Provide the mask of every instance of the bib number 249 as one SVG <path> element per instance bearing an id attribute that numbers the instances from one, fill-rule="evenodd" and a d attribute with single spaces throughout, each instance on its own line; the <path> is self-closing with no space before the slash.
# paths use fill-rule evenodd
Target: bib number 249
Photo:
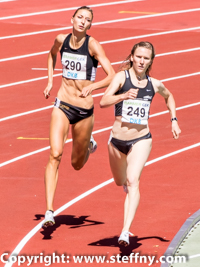
<path id="1" fill-rule="evenodd" d="M 143 117 L 141 118 L 145 117 L 145 109 L 144 108 L 140 108 L 138 107 L 134 110 L 135 109 L 131 106 L 129 106 L 128 109 L 129 110 L 127 114 L 129 116 L 137 115 L 135 116 L 139 117 Z"/>

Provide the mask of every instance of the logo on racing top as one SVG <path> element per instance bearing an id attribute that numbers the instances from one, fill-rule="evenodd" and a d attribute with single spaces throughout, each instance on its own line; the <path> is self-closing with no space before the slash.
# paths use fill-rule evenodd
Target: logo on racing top
<path id="1" fill-rule="evenodd" d="M 63 52 L 62 59 L 64 60 L 65 59 L 77 61 L 82 62 L 80 61 L 85 62 L 86 62 L 86 58 L 88 58 L 84 55 L 75 55 L 67 52 Z"/>
<path id="2" fill-rule="evenodd" d="M 141 124 L 141 119 L 136 119 L 130 118 L 130 123 Z"/>
<path id="3" fill-rule="evenodd" d="M 141 103 L 137 101 L 133 100 L 133 101 L 128 100 L 124 100 L 124 103 L 127 105 L 134 105 L 141 106 Z"/>
<path id="4" fill-rule="evenodd" d="M 77 75 L 79 74 L 68 71 L 67 74 L 67 78 L 75 79 L 79 76 Z"/>
<path id="5" fill-rule="evenodd" d="M 148 103 L 142 103 L 142 107 L 149 107 L 151 105 Z"/>
<path id="6" fill-rule="evenodd" d="M 143 99 L 145 100 L 152 99 L 152 96 L 146 95 L 148 96 L 144 96 Z"/>

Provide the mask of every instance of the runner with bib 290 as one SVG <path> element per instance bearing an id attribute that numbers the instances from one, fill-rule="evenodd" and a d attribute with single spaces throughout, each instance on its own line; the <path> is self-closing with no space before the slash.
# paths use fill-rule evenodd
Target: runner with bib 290
<path id="1" fill-rule="evenodd" d="M 174 139 L 178 139 L 181 131 L 178 125 L 176 115 L 175 102 L 173 96 L 167 88 L 158 80 L 149 77 L 149 72 L 152 65 L 155 54 L 154 48 L 152 44 L 148 42 L 141 42 L 134 45 L 130 54 L 121 66 L 121 71 L 117 73 L 105 93 L 100 103 L 101 107 L 108 107 L 115 104 L 115 119 L 109 139 L 108 146 L 110 165 L 116 185 L 123 186 L 125 192 L 127 193 L 124 208 L 124 222 L 121 234 L 118 240 L 119 244 L 126 246 L 129 244 L 129 240 L 130 228 L 138 206 L 140 197 L 139 186 L 139 182 L 142 171 L 150 153 L 152 145 L 152 137 L 148 125 L 150 106 L 155 93 L 159 93 L 164 98 L 171 117 L 172 127 L 172 131 Z"/>
<path id="2" fill-rule="evenodd" d="M 71 164 L 75 170 L 80 170 L 87 161 L 89 154 L 94 152 L 98 145 L 91 135 L 94 123 L 93 106 L 93 99 L 91 93 L 95 90 L 108 86 L 115 73 L 102 47 L 98 41 L 85 33 L 90 29 L 93 17 L 93 13 L 91 9 L 85 5 L 76 10 L 70 21 L 73 26 L 71 34 L 59 34 L 56 38 L 48 56 L 48 84 L 44 91 L 44 97 L 49 98 L 51 90 L 53 86 L 53 73 L 56 63 L 57 53 L 60 52 L 63 71 L 61 85 L 58 91 L 51 117 L 50 130 L 50 155 L 45 174 L 46 200 L 46 210 L 43 226 L 46 227 L 53 225 L 55 222 L 53 215 L 53 203 L 58 177 L 58 169 L 63 152 L 64 145 L 68 135 L 70 124 L 71 124 L 72 137 L 73 141 L 72 146 Z M 95 82 L 98 62 L 100 63 L 106 75 L 105 79 Z"/>

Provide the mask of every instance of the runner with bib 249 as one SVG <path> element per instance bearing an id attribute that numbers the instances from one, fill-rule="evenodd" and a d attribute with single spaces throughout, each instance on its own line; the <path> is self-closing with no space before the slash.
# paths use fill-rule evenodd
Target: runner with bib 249
<path id="1" fill-rule="evenodd" d="M 100 107 L 108 107 L 115 104 L 115 119 L 110 136 L 108 144 L 109 158 L 111 170 L 116 184 L 123 187 L 126 194 L 124 209 L 124 221 L 122 231 L 118 240 L 119 244 L 126 246 L 129 245 L 130 228 L 138 206 L 140 197 L 139 186 L 139 182 L 142 171 L 150 153 L 152 145 L 152 137 L 149 129 L 148 122 L 150 106 L 155 93 L 159 93 L 164 98 L 171 117 L 172 131 L 174 139 L 178 139 L 181 132 L 176 115 L 176 111 L 174 98 L 172 94 L 160 81 L 149 76 L 149 72 L 152 65 L 155 54 L 154 48 L 152 44 L 148 42 L 141 42 L 134 45 L 130 54 L 121 66 L 121 70 L 115 76 L 106 91 L 100 102 Z"/>

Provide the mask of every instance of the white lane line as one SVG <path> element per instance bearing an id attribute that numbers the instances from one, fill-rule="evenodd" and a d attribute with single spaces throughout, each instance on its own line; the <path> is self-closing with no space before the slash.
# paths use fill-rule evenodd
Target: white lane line
<path id="1" fill-rule="evenodd" d="M 55 216 L 62 212 L 64 210 L 71 206 L 77 202 L 91 194 L 96 191 L 113 182 L 113 178 L 110 179 L 98 185 L 82 194 L 70 201 L 64 205 L 54 212 Z M 11 267 L 13 263 L 8 261 L 11 259 L 12 255 L 18 255 L 22 249 L 31 238 L 40 230 L 42 226 L 43 221 L 41 222 L 37 225 L 24 237 L 13 251 L 10 256 L 7 263 L 6 262 L 5 267 Z"/>
<path id="2" fill-rule="evenodd" d="M 196 47 L 198 48 L 193 48 L 189 49 L 181 50 L 171 52 L 161 53 L 163 54 L 158 54 L 157 53 L 156 58 L 159 57 L 165 56 L 167 55 L 171 55 L 183 53 L 192 52 L 200 50 L 200 47 Z M 46 71 L 49 69 L 45 68 L 30 68 L 33 70 L 42 70 Z M 115 62 L 111 63 L 111 65 L 115 65 L 123 63 L 123 61 L 117 61 L 119 62 Z M 54 71 L 62 71 L 62 69 L 54 69 Z M 9 60 L 12 58 L 6 58 Z M 97 67 L 101 67 L 100 65 Z M 21 57 L 17 58 L 18 59 Z M 1 63 L 1 59 L 0 61 Z M 6 61 L 5 59 L 4 61 Z"/>
<path id="3" fill-rule="evenodd" d="M 17 1 L 15 0 L 0 0 L 0 3 L 13 1 Z"/>
<path id="4" fill-rule="evenodd" d="M 175 155 L 183 152 L 197 147 L 200 146 L 200 142 L 195 144 L 181 149 L 165 155 L 157 158 L 153 160 L 149 161 L 144 165 L 147 166 L 153 163 L 157 162 L 161 160 Z"/>
<path id="5" fill-rule="evenodd" d="M 198 257 L 200 257 L 200 254 L 195 255 L 189 256 L 190 259 Z"/>
<path id="6" fill-rule="evenodd" d="M 16 60 L 25 58 L 30 57 L 37 56 L 49 53 L 49 49 L 48 51 L 46 51 L 34 53 L 24 55 L 18 56 L 7 58 L 0 59 L 0 62 L 3 62 L 12 60 Z"/>
<path id="7" fill-rule="evenodd" d="M 165 79 L 161 80 L 163 82 L 174 80 L 179 79 L 185 78 L 193 76 L 200 75 L 200 72 L 195 72 L 197 73 L 193 73 L 179 76 Z"/>
<path id="8" fill-rule="evenodd" d="M 25 112 L 13 115 L 6 117 L 0 119 L 0 122 L 15 118 L 20 117 L 26 115 L 28 115 L 32 113 L 38 112 L 49 109 L 53 107 L 53 105 L 48 106 L 43 108 L 40 108 L 38 109 Z M 165 82 L 173 80 L 180 79 L 193 76 L 198 75 L 200 75 L 200 72 L 196 73 L 188 74 L 184 75 L 175 77 L 173 77 L 161 80 L 161 82 Z M 103 95 L 105 93 L 98 93 L 100 94 L 96 94 L 91 97 L 98 97 Z M 194 105 L 198 105 L 199 103 L 198 101 L 197 103 L 189 105 L 190 106 Z M 152 116 L 151 114 L 150 117 Z M 60 73 L 59 75 L 61 75 Z"/>
<path id="9" fill-rule="evenodd" d="M 4 88 L 17 85 L 28 83 L 41 80 L 48 79 L 48 76 L 42 76 L 44 77 L 35 78 L 23 81 L 16 82 L 4 85 L 1 85 L 0 88 Z M 54 74 L 53 77 L 61 76 L 63 74 L 58 73 L 60 74 Z"/>
<path id="10" fill-rule="evenodd" d="M 49 106 L 33 110 L 17 114 L 2 118 L 1 120 L 0 118 L 0 122 L 3 121 L 15 118 L 26 115 L 31 114 L 37 112 L 38 112 L 49 109 L 53 107 L 53 105 L 52 105 L 50 106 Z"/>
<path id="11" fill-rule="evenodd" d="M 49 14 L 53 13 L 64 12 L 78 9 L 80 6 L 76 7 L 74 7 L 58 9 L 51 10 L 38 12 L 24 14 L 8 16 L 4 17 L 0 17 L 0 20 L 5 20 L 19 18 L 24 17 L 28 17 L 38 15 Z M 125 1 L 108 2 L 107 3 L 95 4 L 89 5 L 90 8 L 96 7 L 107 6 L 120 4 L 124 4 L 133 2 L 146 1 L 144 0 L 123 0 Z M 9 0 L 11 1 L 13 0 Z"/>
<path id="12" fill-rule="evenodd" d="M 114 40 L 101 42 L 101 44 L 113 43 L 118 42 L 131 40 L 140 38 L 144 38 L 156 36 L 171 34 L 176 33 L 180 33 L 184 32 L 191 31 L 199 30 L 200 28 L 199 26 L 197 27 L 188 28 L 175 30 L 160 32 L 156 33 L 146 34 L 138 36 L 129 37 L 125 38 L 117 39 Z"/>
<path id="13" fill-rule="evenodd" d="M 182 50 L 181 50 L 170 52 L 163 53 L 156 55 L 156 57 L 160 57 L 164 56 L 177 54 L 191 52 L 200 50 L 200 47 L 195 47 L 197 48 L 193 48 Z"/>
<path id="14" fill-rule="evenodd" d="M 110 179 L 89 190 L 70 201 L 55 211 L 55 216 L 56 216 L 65 210 L 69 207 L 76 203 L 80 200 L 88 196 L 94 192 L 113 182 L 114 181 L 113 178 Z M 18 255 L 23 248 L 26 244 L 41 228 L 42 224 L 45 221 L 43 220 L 30 231 L 20 242 L 13 251 L 10 256 L 8 260 L 13 256 L 11 255 Z M 186 147 L 168 154 L 162 156 L 150 161 L 145 164 L 145 166 L 147 166 L 159 161 L 170 157 L 186 151 L 197 147 L 200 146 L 200 143 L 196 143 L 196 144 Z M 5 265 L 5 267 L 11 267 L 13 263 L 11 262 L 7 262 Z"/>
<path id="15" fill-rule="evenodd" d="M 25 154 L 12 159 L 4 162 L 2 163 L 0 163 L 0 168 L 7 165 L 22 159 L 36 154 L 40 153 L 49 149 L 50 149 L 50 146 L 48 146 L 41 149 Z M 200 105 L 200 102 L 196 102 L 198 103 L 189 104 L 181 107 L 176 108 L 176 110 L 181 110 L 187 108 L 193 107 L 199 105 Z M 112 126 L 104 128 L 103 128 L 92 132 L 93 136 L 95 134 L 109 130 L 111 130 Z M 165 111 L 153 114 L 149 116 L 150 118 L 153 117 L 159 116 L 165 114 L 169 112 L 168 110 Z M 65 142 L 68 143 L 72 141 L 72 139 L 69 139 Z"/>
<path id="16" fill-rule="evenodd" d="M 0 59 L 0 62 L 2 62 L 21 59 L 29 57 L 38 56 L 42 55 L 47 54 L 50 52 L 48 51 L 44 51 L 42 52 L 34 53 L 18 56 L 6 58 Z M 200 47 L 195 47 L 197 48 L 192 48 L 188 49 L 175 51 L 171 52 L 164 53 L 156 55 L 156 57 L 160 57 L 163 56 L 176 54 L 183 53 L 191 52 L 200 50 Z M 39 69 L 41 70 L 45 70 L 48 68 L 41 68 Z M 34 70 L 38 70 L 39 68 L 31 68 Z M 104 45 L 106 41 L 103 41 L 105 42 L 100 42 L 100 44 L 104 43 Z M 62 70 L 60 69 L 54 69 L 55 71 L 58 70 Z M 133 37 L 136 38 L 138 38 L 138 36 Z M 124 38 L 124 41 L 126 41 L 126 38 Z M 111 42 L 109 41 L 107 41 L 107 42 Z"/>
<path id="17" fill-rule="evenodd" d="M 200 11 L 200 8 L 196 9 L 192 9 L 177 11 L 161 13 L 153 15 L 149 15 L 132 17 L 121 19 L 112 20 L 108 21 L 104 21 L 100 22 L 92 23 L 93 26 L 115 23 L 128 21 L 142 19 L 158 17 L 169 15 L 181 14 L 185 13 L 194 12 Z M 52 29 L 40 31 L 26 33 L 14 35 L 0 37 L 0 40 L 9 39 L 10 39 L 27 36 L 41 34 L 53 32 L 67 30 L 72 28 L 72 26 L 66 26 L 68 27 L 63 27 Z"/>
<path id="18" fill-rule="evenodd" d="M 197 103 L 189 104 L 184 106 L 178 107 L 176 109 L 177 111 L 180 110 L 196 106 L 200 105 L 200 102 L 195 102 Z M 167 110 L 165 111 L 153 114 L 148 117 L 152 118 L 150 117 L 155 117 L 161 115 L 169 113 L 169 111 Z"/>
<path id="19" fill-rule="evenodd" d="M 6 84 L 0 86 L 0 89 L 8 87 L 32 82 L 47 79 L 48 77 L 49 76 L 44 76 L 42 77 L 36 78 L 22 81 Z M 191 52 L 191 49 L 186 49 L 188 50 L 181 50 L 184 52 L 178 51 L 171 52 L 160 54 L 159 53 L 156 57 L 168 55 L 170 55 L 170 53 L 175 54 L 186 52 Z M 121 39 L 110 41 L 106 41 L 108 42 L 112 42 L 125 41 L 128 39 L 126 38 L 122 39 Z M 110 64 L 112 65 L 120 64 L 122 63 L 120 60 L 119 62 L 114 62 Z M 63 74 L 61 73 L 57 74 L 54 74 L 53 77 L 61 76 Z M 200 49 L 199 47 L 197 48 L 193 48 L 192 51 L 195 51 Z M 140 38 L 142 36 L 137 36 L 135 37 L 131 37 L 134 39 Z M 154 36 L 154 34 L 152 34 L 148 36 Z M 25 57 L 26 57 L 26 55 L 22 56 Z M 2 61 L 5 61 L 3 58 Z M 12 59 L 16 59 L 18 58 L 14 58 Z M 100 67 L 102 66 L 97 66 Z M 43 53 L 42 51 L 41 53 Z M 199 28 L 200 30 L 200 27 Z"/>

